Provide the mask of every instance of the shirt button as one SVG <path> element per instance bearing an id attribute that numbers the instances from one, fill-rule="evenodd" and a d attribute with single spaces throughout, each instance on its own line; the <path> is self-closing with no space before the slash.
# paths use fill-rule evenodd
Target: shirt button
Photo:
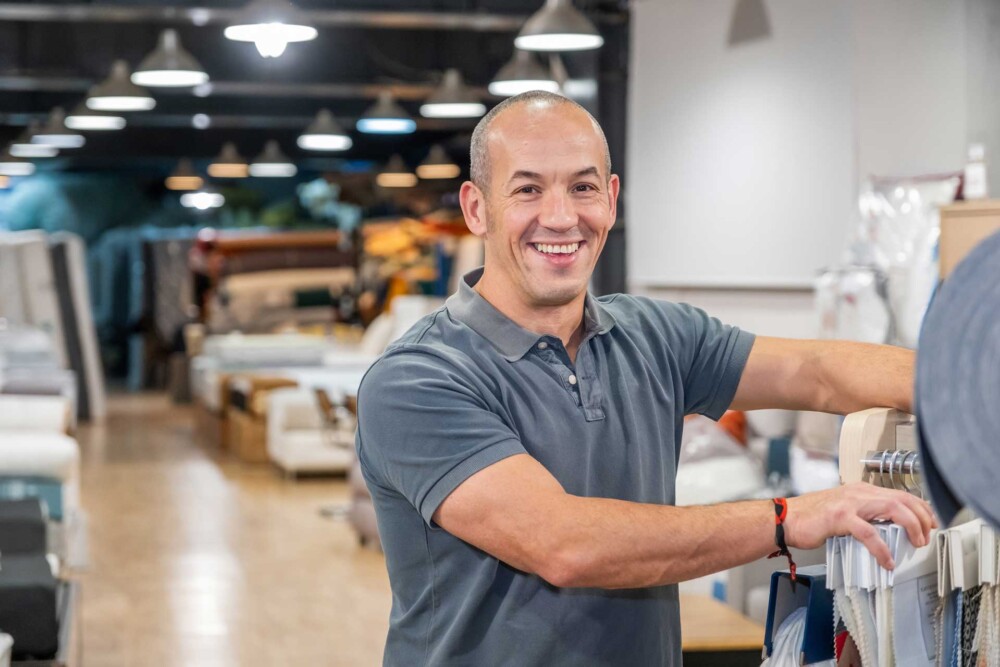
<path id="1" fill-rule="evenodd" d="M 576 385 L 577 381 L 577 376 L 576 378 L 575 374 L 571 374 L 568 378 L 569 383 L 572 385 Z"/>
<path id="2" fill-rule="evenodd" d="M 549 345 L 546 341 L 540 341 L 537 346 L 539 350 L 543 350 L 547 349 Z"/>

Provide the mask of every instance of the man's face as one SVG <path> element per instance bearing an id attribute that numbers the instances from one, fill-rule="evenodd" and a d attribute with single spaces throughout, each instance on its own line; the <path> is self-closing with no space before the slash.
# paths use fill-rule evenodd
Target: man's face
<path id="1" fill-rule="evenodd" d="M 526 307 L 564 306 L 585 292 L 594 267 L 615 219 L 619 179 L 606 174 L 604 144 L 587 115 L 568 105 L 546 106 L 528 104 L 510 109 L 494 121 L 488 139 L 491 180 L 482 213 L 486 221 L 485 230 L 476 231 L 485 239 L 487 271 L 504 277 Z"/>

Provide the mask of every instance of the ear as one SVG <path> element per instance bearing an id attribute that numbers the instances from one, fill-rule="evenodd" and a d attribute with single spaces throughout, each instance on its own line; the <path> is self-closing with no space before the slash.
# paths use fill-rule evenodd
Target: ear
<path id="1" fill-rule="evenodd" d="M 608 192 L 611 226 L 614 226 L 617 216 L 617 205 L 620 188 L 620 180 L 617 174 L 612 174 L 608 184 Z"/>
<path id="2" fill-rule="evenodd" d="M 487 228 L 485 195 L 472 181 L 467 181 L 462 184 L 460 191 L 460 203 L 466 224 L 470 231 L 477 236 L 482 237 L 486 234 Z"/>

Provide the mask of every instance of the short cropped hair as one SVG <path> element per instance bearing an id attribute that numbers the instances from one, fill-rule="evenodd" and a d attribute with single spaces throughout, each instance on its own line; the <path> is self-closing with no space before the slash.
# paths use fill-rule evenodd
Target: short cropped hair
<path id="1" fill-rule="evenodd" d="M 611 179 L 611 159 L 606 137 L 598 122 L 583 106 L 565 96 L 545 91 L 530 91 L 506 99 L 489 111 L 478 123 L 472 135 L 470 154 L 471 158 L 470 176 L 472 181 L 484 192 L 490 191 L 491 167 L 488 151 L 488 139 L 490 127 L 495 119 L 511 108 L 535 102 L 547 103 L 551 106 L 568 105 L 580 110 L 590 119 L 604 146 L 605 162 L 605 177 Z"/>

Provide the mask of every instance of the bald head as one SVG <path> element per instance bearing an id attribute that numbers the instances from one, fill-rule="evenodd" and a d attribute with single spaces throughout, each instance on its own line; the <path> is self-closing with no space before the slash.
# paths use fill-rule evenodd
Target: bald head
<path id="1" fill-rule="evenodd" d="M 611 160 L 606 138 L 601 127 L 589 112 L 575 101 L 561 95 L 543 91 L 529 91 L 505 100 L 492 109 L 480 121 L 473 132 L 471 144 L 471 181 L 484 192 L 489 192 L 492 174 L 489 150 L 489 140 L 494 123 L 499 117 L 514 109 L 525 109 L 541 111 L 556 109 L 586 115 L 604 146 L 605 168 L 604 179 L 611 177 Z"/>

